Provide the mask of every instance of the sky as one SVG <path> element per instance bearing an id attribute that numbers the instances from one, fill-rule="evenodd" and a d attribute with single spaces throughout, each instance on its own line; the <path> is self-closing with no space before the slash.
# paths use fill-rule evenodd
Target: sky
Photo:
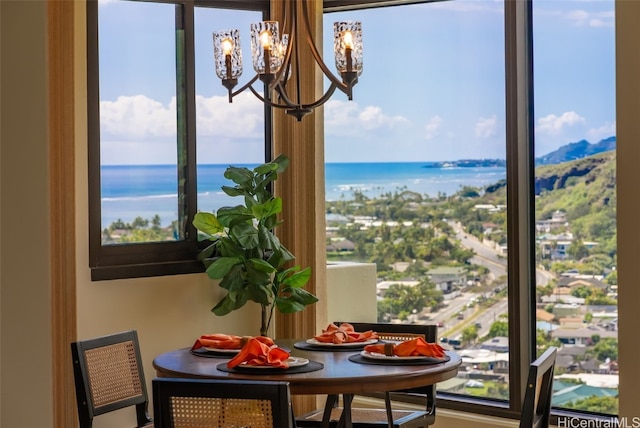
<path id="1" fill-rule="evenodd" d="M 332 26 L 338 20 L 361 20 L 363 29 L 364 71 L 354 89 L 354 100 L 349 102 L 344 94 L 337 92 L 325 106 L 325 158 L 327 162 L 370 162 L 441 161 L 468 158 L 505 158 L 504 9 L 502 0 L 455 0 L 435 3 L 325 14 L 324 60 L 333 71 Z M 101 0 L 99 9 L 100 23 L 101 132 L 103 164 L 175 164 L 176 114 L 174 9 L 173 5 L 115 0 Z M 534 79 L 536 156 L 540 156 L 581 138 L 593 143 L 615 134 L 614 0 L 535 0 L 534 5 Z M 197 8 L 195 20 L 197 138 L 199 163 L 257 163 L 263 160 L 263 105 L 247 90 L 228 103 L 226 91 L 215 74 L 211 33 L 220 29 L 239 28 L 243 47 L 244 70 L 238 88 L 253 77 L 248 34 L 249 24 L 261 20 L 258 13 Z"/>

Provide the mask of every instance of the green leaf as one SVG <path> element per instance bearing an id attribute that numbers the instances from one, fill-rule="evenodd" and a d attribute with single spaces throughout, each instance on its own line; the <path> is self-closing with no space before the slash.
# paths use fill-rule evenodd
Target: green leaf
<path id="1" fill-rule="evenodd" d="M 243 205 L 238 205 L 233 207 L 223 207 L 217 210 L 217 217 L 219 222 L 226 227 L 230 227 L 234 223 L 242 221 L 246 221 L 252 218 L 249 211 Z"/>
<path id="2" fill-rule="evenodd" d="M 284 285 L 294 288 L 300 288 L 307 284 L 311 276 L 311 269 L 312 268 L 308 267 L 298 272 L 299 266 L 294 267 L 286 270 L 279 274 L 280 282 Z"/>
<path id="3" fill-rule="evenodd" d="M 318 300 L 316 296 L 303 289 L 298 289 L 286 288 L 276 297 L 275 301 L 276 305 L 281 312 L 288 313 L 296 312 L 302 310 L 306 306 L 317 302 Z"/>
<path id="4" fill-rule="evenodd" d="M 277 173 L 280 174 L 286 170 L 289 165 L 290 160 L 289 159 L 286 155 L 282 154 L 280 154 L 276 159 L 272 160 L 272 163 L 276 163 L 278 166 Z"/>
<path id="5" fill-rule="evenodd" d="M 253 249 L 258 247 L 259 243 L 258 235 L 258 231 L 252 224 L 242 223 L 233 226 L 230 231 L 233 235 L 244 248 L 249 249 Z"/>
<path id="6" fill-rule="evenodd" d="M 243 294 L 234 293 L 228 293 L 224 298 L 220 300 L 216 306 L 211 310 L 215 315 L 222 316 L 226 315 L 232 311 L 240 308 L 246 304 L 247 300 Z"/>
<path id="7" fill-rule="evenodd" d="M 243 190 L 236 187 L 224 186 L 224 185 L 220 187 L 226 194 L 233 197 L 238 196 L 244 195 L 246 192 Z"/>
<path id="8" fill-rule="evenodd" d="M 270 273 L 265 271 L 256 269 L 252 263 L 247 262 L 246 267 L 246 280 L 249 286 L 261 286 L 266 285 L 271 283 L 271 277 Z"/>
<path id="9" fill-rule="evenodd" d="M 274 216 L 281 212 L 282 212 L 282 199 L 278 197 L 274 197 L 264 203 L 255 205 L 251 207 L 251 211 L 254 216 L 259 220 L 272 216 Z"/>
<path id="10" fill-rule="evenodd" d="M 202 261 L 206 260 L 212 257 L 213 256 L 218 252 L 221 241 L 219 238 L 212 243 L 206 247 L 198 254 L 197 258 Z"/>
<path id="11" fill-rule="evenodd" d="M 248 261 L 251 263 L 255 269 L 262 272 L 271 273 L 275 271 L 275 267 L 274 267 L 266 261 L 262 259 L 254 258 Z"/>
<path id="12" fill-rule="evenodd" d="M 200 231 L 210 236 L 212 236 L 221 232 L 224 231 L 224 227 L 215 215 L 211 213 L 207 212 L 199 212 L 195 214 L 193 222 L 194 227 Z"/>
<path id="13" fill-rule="evenodd" d="M 231 180 L 235 183 L 241 185 L 245 185 L 246 183 L 250 183 L 253 179 L 254 175 L 252 171 L 244 167 L 238 167 L 230 166 L 225 170 L 224 177 Z"/>
<path id="14" fill-rule="evenodd" d="M 273 295 L 268 287 L 262 286 L 257 287 L 251 287 L 246 290 L 246 297 L 250 300 L 265 306 L 269 306 L 273 298 Z"/>
<path id="15" fill-rule="evenodd" d="M 230 272 L 233 267 L 241 263 L 241 259 L 237 257 L 221 257 L 215 261 L 208 267 L 207 272 L 208 276 L 213 279 L 221 279 Z"/>
<path id="16" fill-rule="evenodd" d="M 227 290 L 231 293 L 243 293 L 247 286 L 245 279 L 245 273 L 244 269 L 242 265 L 237 265 L 232 268 L 230 272 L 221 279 L 218 286 Z"/>
<path id="17" fill-rule="evenodd" d="M 280 166 L 276 163 L 272 161 L 273 162 L 266 163 L 258 166 L 254 168 L 253 172 L 260 175 L 264 175 L 267 174 L 272 171 L 277 171 L 278 167 Z"/>

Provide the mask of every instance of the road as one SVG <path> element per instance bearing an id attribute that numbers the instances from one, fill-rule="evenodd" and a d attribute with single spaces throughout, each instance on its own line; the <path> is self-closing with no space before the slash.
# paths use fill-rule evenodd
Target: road
<path id="1" fill-rule="evenodd" d="M 478 337 L 482 337 L 487 335 L 492 324 L 508 311 L 507 297 L 501 298 L 490 307 L 482 308 L 475 303 L 480 294 L 472 292 L 466 292 L 445 302 L 446 306 L 436 313 L 429 314 L 430 322 L 443 323 L 439 330 L 441 336 L 450 336 L 455 337 L 459 336 L 464 328 L 470 325 L 478 326 Z M 472 249 L 476 255 L 470 259 L 471 263 L 487 267 L 490 273 L 491 279 L 495 279 L 507 276 L 507 258 L 501 255 L 493 248 L 481 242 L 475 237 L 464 232 L 459 223 L 449 222 L 456 232 L 456 237 L 465 248 Z M 536 276 L 536 285 L 545 285 L 553 278 L 553 274 L 547 271 L 538 269 Z M 463 319 L 457 318 L 460 313 Z"/>

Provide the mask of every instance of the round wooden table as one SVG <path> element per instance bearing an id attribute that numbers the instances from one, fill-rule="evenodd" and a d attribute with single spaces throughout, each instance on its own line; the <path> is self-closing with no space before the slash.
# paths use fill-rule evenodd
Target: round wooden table
<path id="1" fill-rule="evenodd" d="M 225 358 L 209 358 L 193 355 L 188 348 L 167 352 L 156 357 L 153 362 L 158 377 L 225 379 L 238 379 L 280 381 L 289 381 L 291 394 L 355 394 L 390 391 L 430 385 L 455 377 L 461 364 L 461 358 L 457 353 L 447 352 L 451 360 L 442 363 L 417 365 L 382 365 L 357 363 L 349 360 L 349 356 L 361 351 L 346 352 L 340 351 L 302 350 L 294 347 L 295 340 L 278 340 L 277 345 L 290 350 L 291 356 L 304 358 L 321 363 L 325 366 L 320 370 L 293 374 L 268 372 L 263 374 L 254 370 L 250 373 L 221 371 L 217 368 L 218 364 L 225 362 Z"/>

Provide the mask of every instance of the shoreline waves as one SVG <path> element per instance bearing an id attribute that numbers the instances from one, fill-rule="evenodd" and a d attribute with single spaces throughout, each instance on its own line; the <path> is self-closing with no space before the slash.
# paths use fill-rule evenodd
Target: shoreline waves
<path id="1" fill-rule="evenodd" d="M 396 162 L 392 163 L 327 163 L 325 170 L 326 201 L 351 200 L 354 191 L 359 191 L 369 198 L 376 198 L 386 193 L 405 189 L 433 197 L 441 193 L 451 195 L 465 186 L 484 187 L 505 178 L 505 167 L 448 167 L 444 168 L 424 167 L 434 162 Z M 111 166 L 101 167 L 102 193 L 102 227 L 105 228 L 118 219 L 128 223 L 138 216 L 149 220 L 157 214 L 161 217 L 163 226 L 168 226 L 177 216 L 177 181 L 175 165 L 151 165 Z M 234 199 L 223 193 L 220 187 L 231 183 L 223 176 L 228 164 L 198 165 L 198 204 L 201 211 L 213 211 L 224 205 L 234 205 Z M 239 165 L 233 165 L 252 168 L 256 165 Z"/>

